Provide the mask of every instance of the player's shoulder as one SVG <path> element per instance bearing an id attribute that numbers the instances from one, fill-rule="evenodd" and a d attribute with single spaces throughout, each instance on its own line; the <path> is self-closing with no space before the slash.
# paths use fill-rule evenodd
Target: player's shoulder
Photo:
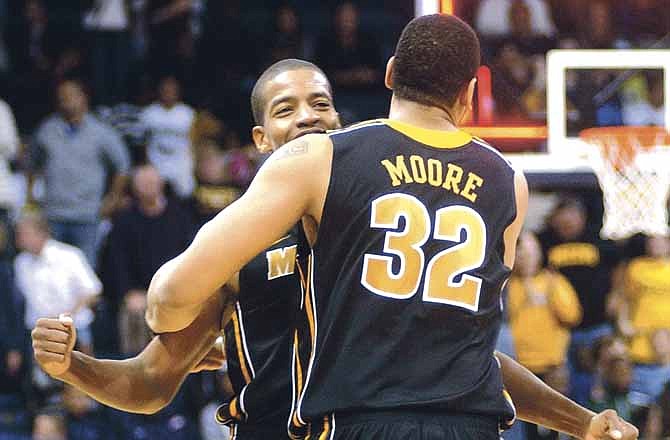
<path id="1" fill-rule="evenodd" d="M 498 163 L 502 166 L 511 170 L 516 171 L 514 164 L 506 157 L 495 147 L 490 143 L 476 136 L 472 136 L 471 143 L 474 146 L 484 155 Z"/>
<path id="2" fill-rule="evenodd" d="M 327 132 L 328 136 L 332 138 L 342 136 L 368 132 L 379 127 L 382 127 L 387 125 L 383 119 L 372 119 L 353 124 L 345 127 L 333 130 Z"/>
<path id="3" fill-rule="evenodd" d="M 315 133 L 304 135 L 285 144 L 275 151 L 270 157 L 269 161 L 274 162 L 294 162 L 304 164 L 312 161 L 321 159 L 332 151 L 332 142 L 328 134 Z"/>

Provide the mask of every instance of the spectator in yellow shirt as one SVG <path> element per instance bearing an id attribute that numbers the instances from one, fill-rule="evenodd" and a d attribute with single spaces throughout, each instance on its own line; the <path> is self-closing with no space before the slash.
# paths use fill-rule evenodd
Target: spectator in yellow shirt
<path id="1" fill-rule="evenodd" d="M 618 321 L 621 332 L 628 337 L 631 356 L 635 364 L 632 389 L 645 394 L 654 399 L 660 395 L 666 382 L 670 381 L 670 344 L 666 335 L 670 332 L 670 238 L 662 236 L 653 236 L 646 240 L 646 255 L 632 260 L 626 270 L 624 293 L 624 301 L 622 301 Z"/>
<path id="2" fill-rule="evenodd" d="M 558 273 L 542 267 L 542 255 L 539 243 L 535 235 L 525 231 L 520 237 L 517 248 L 517 259 L 514 272 L 509 282 L 508 311 L 519 362 L 540 376 L 565 363 L 567 350 L 570 338 L 570 328 L 578 324 L 582 316 L 582 310 L 575 291 L 567 279 Z"/>
<path id="3" fill-rule="evenodd" d="M 561 392 L 569 392 L 569 378 L 566 367 L 568 346 L 570 341 L 570 328 L 578 324 L 582 316 L 582 310 L 576 293 L 569 281 L 562 275 L 543 266 L 543 257 L 539 241 L 533 233 L 523 232 L 518 240 L 515 270 L 508 284 L 508 313 L 518 361 L 551 386 L 563 388 Z M 527 425 L 527 439 L 554 438 L 553 432 L 540 432 L 535 425 Z"/>

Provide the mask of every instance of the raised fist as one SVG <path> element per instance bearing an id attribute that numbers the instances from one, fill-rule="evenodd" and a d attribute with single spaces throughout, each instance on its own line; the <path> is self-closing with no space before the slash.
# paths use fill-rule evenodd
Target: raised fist
<path id="1" fill-rule="evenodd" d="M 71 360 L 71 356 L 76 340 L 76 330 L 72 318 L 68 316 L 61 315 L 58 319 L 48 318 L 42 318 L 38 320 L 31 334 L 34 356 L 41 368 L 48 374 L 53 377 L 57 378 L 67 372 L 70 366 Z"/>

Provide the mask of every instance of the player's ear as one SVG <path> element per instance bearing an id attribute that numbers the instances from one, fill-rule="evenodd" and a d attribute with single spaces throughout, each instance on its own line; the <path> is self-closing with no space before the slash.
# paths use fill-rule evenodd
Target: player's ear
<path id="1" fill-rule="evenodd" d="M 476 83 L 477 79 L 473 77 L 467 86 L 463 88 L 459 95 L 457 100 L 457 104 L 456 108 L 460 108 L 462 112 L 461 116 L 456 116 L 456 122 L 459 124 L 463 122 L 473 111 L 473 103 Z"/>
<path id="2" fill-rule="evenodd" d="M 477 77 L 471 79 L 467 86 L 464 90 L 461 96 L 461 103 L 468 111 L 472 111 L 475 91 L 477 81 Z"/>
<path id="3" fill-rule="evenodd" d="M 395 56 L 391 56 L 387 63 L 385 74 L 385 85 L 389 90 L 393 90 L 393 79 L 392 81 L 393 76 L 394 64 Z"/>
<path id="4" fill-rule="evenodd" d="M 270 144 L 266 135 L 265 130 L 262 126 L 256 126 L 252 127 L 252 138 L 255 145 L 258 150 L 262 153 L 267 153 L 272 152 L 272 148 Z"/>

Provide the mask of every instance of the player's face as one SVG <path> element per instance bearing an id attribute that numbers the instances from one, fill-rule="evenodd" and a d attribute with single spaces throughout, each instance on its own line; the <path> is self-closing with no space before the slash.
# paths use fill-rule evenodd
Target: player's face
<path id="1" fill-rule="evenodd" d="M 255 127 L 252 134 L 257 147 L 264 152 L 273 151 L 286 143 L 303 135 L 313 133 L 320 133 L 340 127 L 339 116 L 335 110 L 327 79 L 322 74 L 310 69 L 300 69 L 281 73 L 266 84 L 263 94 L 267 102 L 264 114 L 264 125 Z"/>

